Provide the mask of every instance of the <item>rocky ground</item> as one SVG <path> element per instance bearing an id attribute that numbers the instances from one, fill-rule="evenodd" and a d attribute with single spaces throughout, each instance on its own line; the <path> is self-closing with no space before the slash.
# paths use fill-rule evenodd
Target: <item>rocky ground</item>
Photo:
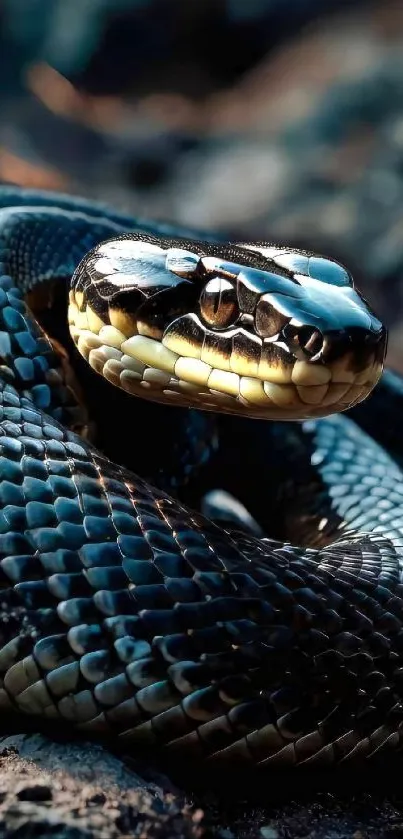
<path id="1" fill-rule="evenodd" d="M 155 774 L 146 779 L 99 746 L 87 743 L 60 744 L 36 734 L 18 735 L 0 738 L 0 839 L 30 839 L 36 837 L 59 839 L 177 839 L 289 839 L 397 839 L 403 835 L 403 800 L 395 792 L 388 798 L 369 792 L 336 794 L 328 791 L 302 795 L 294 788 L 287 803 L 276 806 L 275 800 L 268 806 L 262 803 L 246 804 L 240 795 L 237 805 L 227 799 L 221 802 L 211 794 L 193 800 L 177 790 L 167 778 Z M 269 780 L 266 798 L 273 797 L 269 785 Z M 288 798 L 284 789 L 283 797 Z"/>
<path id="2" fill-rule="evenodd" d="M 15 837 L 19 836 L 64 837 L 71 839 L 97 839 L 133 836 L 170 836 L 197 837 L 201 835 L 199 814 L 190 811 L 179 796 L 165 792 L 155 783 L 145 781 L 100 747 L 89 744 L 59 745 L 37 734 L 1 738 L 0 746 L 0 837 Z"/>

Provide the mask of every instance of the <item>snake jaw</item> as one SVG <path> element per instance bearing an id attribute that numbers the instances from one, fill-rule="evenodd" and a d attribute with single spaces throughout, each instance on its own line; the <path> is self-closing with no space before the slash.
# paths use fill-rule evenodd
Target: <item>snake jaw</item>
<path id="1" fill-rule="evenodd" d="M 353 286 L 347 270 L 333 261 L 311 255 L 271 248 L 270 260 L 257 245 L 254 253 L 232 247 L 150 237 L 145 242 L 136 233 L 99 245 L 85 258 L 74 275 L 69 310 L 71 333 L 80 352 L 97 372 L 128 392 L 153 400 L 268 419 L 305 419 L 342 411 L 365 398 L 381 376 L 386 345 L 386 332 Z"/>

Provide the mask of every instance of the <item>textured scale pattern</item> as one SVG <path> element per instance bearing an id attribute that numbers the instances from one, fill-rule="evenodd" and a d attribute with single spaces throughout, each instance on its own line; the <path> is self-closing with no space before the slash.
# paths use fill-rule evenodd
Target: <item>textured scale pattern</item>
<path id="1" fill-rule="evenodd" d="M 3 380 L 19 384 L 22 389 L 28 393 L 35 406 L 50 413 L 56 418 L 71 425 L 84 421 L 85 413 L 79 406 L 70 386 L 66 381 L 61 358 L 57 354 L 37 323 L 29 312 L 26 304 L 22 298 L 22 293 L 14 284 L 10 275 L 3 274 L 0 279 L 0 373 Z"/>
<path id="2" fill-rule="evenodd" d="M 275 457 L 287 462 L 296 479 L 277 487 L 290 515 L 288 532 L 309 536 L 318 547 L 294 547 L 291 543 L 227 532 L 123 468 L 116 466 L 66 427 L 66 413 L 59 423 L 64 387 L 53 388 L 51 351 L 20 297 L 38 276 L 66 276 L 69 255 L 87 246 L 91 223 L 94 240 L 104 233 L 88 215 L 73 223 L 74 199 L 64 199 L 53 219 L 71 233 L 47 253 L 26 248 L 22 277 L 12 254 L 23 253 L 28 224 L 44 224 L 42 211 L 0 213 L 0 232 L 8 270 L 20 277 L 20 291 L 4 271 L 0 281 L 0 623 L 0 712 L 18 711 L 35 718 L 68 724 L 87 735 L 111 737 L 136 754 L 143 749 L 212 764 L 270 767 L 343 763 L 376 757 L 401 746 L 403 724 L 403 586 L 401 579 L 403 520 L 403 480 L 399 465 L 346 416 L 305 423 L 298 427 L 276 426 L 265 444 L 273 450 L 273 471 L 264 478 L 275 483 Z M 400 387 L 386 379 L 393 400 L 399 400 Z"/>
<path id="3" fill-rule="evenodd" d="M 321 553 L 238 536 L 233 539 L 212 524 L 105 460 L 7 386 L 2 392 L 1 422 L 0 547 L 4 613 L 15 608 L 25 622 L 25 631 L 8 637 L 8 622 L 3 623 L 1 707 L 15 706 L 22 711 L 52 719 L 62 718 L 87 731 L 120 735 L 124 747 L 164 747 L 191 757 L 262 764 L 341 760 L 399 743 L 398 722 L 403 721 L 401 651 L 403 640 L 400 572 L 394 548 L 387 541 L 348 543 L 348 556 L 342 542 Z"/>
<path id="4" fill-rule="evenodd" d="M 165 746 L 196 758 L 263 763 L 330 760 L 371 753 L 400 739 L 395 724 L 403 719 L 400 691 L 403 687 L 399 654 L 403 641 L 400 573 L 395 553 L 386 540 L 349 545 L 347 557 L 342 542 L 321 553 L 236 535 L 236 541 L 203 518 L 109 463 L 7 386 L 2 390 L 0 517 L 0 547 L 4 609 L 22 610 L 27 631 L 7 639 L 8 623 L 3 624 L 4 644 L 0 653 L 0 671 L 4 677 L 0 704 L 52 719 L 61 717 L 85 730 L 119 734 L 125 747 Z"/>

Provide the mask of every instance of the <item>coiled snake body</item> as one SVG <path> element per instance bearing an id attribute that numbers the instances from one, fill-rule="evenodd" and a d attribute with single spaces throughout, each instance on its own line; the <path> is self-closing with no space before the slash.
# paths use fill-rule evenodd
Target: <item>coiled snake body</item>
<path id="1" fill-rule="evenodd" d="M 262 244 L 234 246 L 183 238 L 187 233 L 139 222 L 80 199 L 3 187 L 0 191 L 0 419 L 1 713 L 15 712 L 73 727 L 87 735 L 112 738 L 134 753 L 142 750 L 195 760 L 207 766 L 229 764 L 244 767 L 310 766 L 371 759 L 401 745 L 403 718 L 403 590 L 401 580 L 403 517 L 403 480 L 399 462 L 399 412 L 403 393 L 399 377 L 386 373 L 370 401 L 355 409 L 357 422 L 340 414 L 320 419 L 364 400 L 381 375 L 386 339 L 382 326 L 352 286 L 348 273 L 335 262 L 308 254 Z M 57 353 L 27 306 L 37 306 L 36 290 L 62 286 L 73 275 L 69 299 L 70 332 L 80 354 L 110 382 L 110 399 L 121 390 L 156 401 L 179 407 L 189 430 L 195 415 L 206 418 L 204 445 L 187 431 L 184 463 L 177 444 L 176 467 L 188 475 L 190 458 L 202 460 L 210 447 L 209 412 L 217 410 L 228 416 L 226 444 L 232 435 L 236 445 L 226 462 L 239 491 L 254 487 L 245 499 L 268 536 L 258 538 L 245 531 L 224 529 L 186 506 L 179 491 L 170 496 L 110 460 L 86 440 L 86 410 L 64 356 Z M 153 434 L 164 445 L 165 415 L 158 430 L 149 436 L 134 424 L 127 448 L 145 458 Z M 109 436 L 121 435 L 119 415 Z"/>

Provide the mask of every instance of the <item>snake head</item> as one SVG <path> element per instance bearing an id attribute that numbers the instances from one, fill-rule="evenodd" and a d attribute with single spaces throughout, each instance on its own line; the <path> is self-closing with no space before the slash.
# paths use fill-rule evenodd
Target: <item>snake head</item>
<path id="1" fill-rule="evenodd" d="M 89 252 L 75 272 L 70 293 L 69 316 L 71 334 L 79 350 L 95 370 L 126 391 L 158 401 L 263 418 L 300 419 L 322 416 L 349 408 L 366 397 L 378 381 L 383 368 L 387 340 L 386 331 L 354 286 L 351 276 L 338 262 L 303 251 L 260 244 L 226 245 L 132 233 L 102 243 Z"/>

